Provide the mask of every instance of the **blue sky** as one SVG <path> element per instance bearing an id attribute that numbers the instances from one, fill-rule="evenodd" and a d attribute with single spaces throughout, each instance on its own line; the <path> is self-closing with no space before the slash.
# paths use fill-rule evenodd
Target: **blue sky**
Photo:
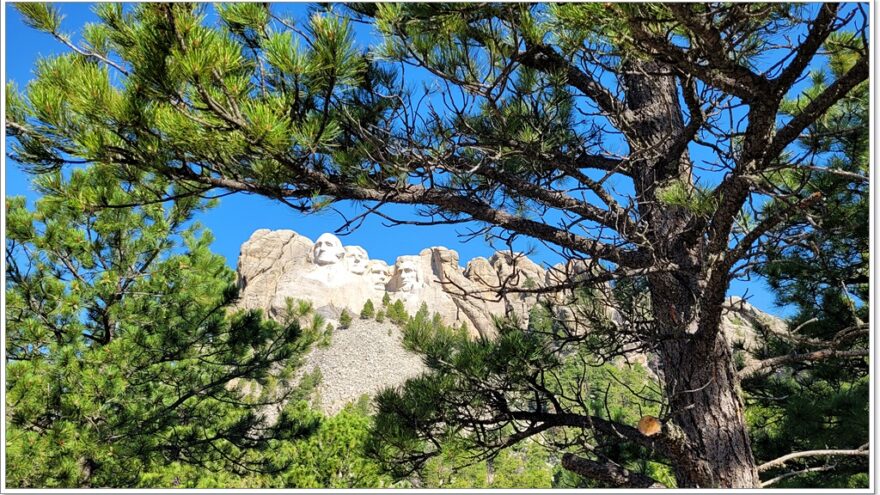
<path id="1" fill-rule="evenodd" d="M 324 232 L 332 232 L 344 223 L 343 217 L 330 210 L 308 215 L 294 211 L 279 203 L 262 197 L 238 194 L 221 198 L 219 206 L 200 216 L 199 221 L 212 231 L 215 238 L 213 249 L 227 259 L 230 266 L 235 268 L 241 244 L 257 229 L 290 229 L 314 239 Z M 383 218 L 369 217 L 359 229 L 343 238 L 343 243 L 363 246 L 373 258 L 384 259 L 391 264 L 398 255 L 414 254 L 429 246 L 441 245 L 457 250 L 463 265 L 475 256 L 489 257 L 496 249 L 479 238 L 463 242 L 458 235 L 468 231 L 468 225 L 422 227 L 414 226 L 385 227 Z M 42 57 L 62 53 L 67 49 L 48 35 L 28 28 L 12 5 L 6 4 L 5 14 L 6 24 L 6 65 L 5 82 L 12 81 L 23 88 L 31 78 L 35 61 Z M 730 295 L 747 295 L 755 306 L 771 313 L 784 314 L 790 311 L 775 306 L 773 297 L 762 280 L 753 280 L 749 282 L 733 281 Z M 6 159 L 4 183 L 6 195 L 25 195 L 30 201 L 39 197 L 31 188 L 28 178 L 14 161 Z M 65 31 L 75 35 L 84 23 L 96 21 L 88 3 L 67 3 L 58 5 L 65 17 L 63 24 Z M 560 258 L 540 243 L 526 241 L 514 246 L 521 251 L 532 247 L 536 250 L 532 258 L 539 262 L 555 264 Z M 285 8 L 292 17 L 303 19 L 307 8 L 307 4 L 288 4 Z M 383 210 L 400 217 L 412 216 L 413 209 L 404 205 Z M 337 209 L 347 216 L 354 216 L 361 210 L 353 204 L 336 204 Z M 368 27 L 360 27 L 359 41 L 365 45 L 370 42 L 371 34 Z"/>

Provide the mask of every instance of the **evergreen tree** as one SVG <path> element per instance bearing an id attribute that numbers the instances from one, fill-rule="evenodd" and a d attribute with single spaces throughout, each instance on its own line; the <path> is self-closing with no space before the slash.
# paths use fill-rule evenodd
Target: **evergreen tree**
<path id="1" fill-rule="evenodd" d="M 399 325 L 403 325 L 408 321 L 409 317 L 403 302 L 398 299 L 393 302 L 389 307 L 387 313 L 388 319 L 393 323 Z"/>
<path id="2" fill-rule="evenodd" d="M 840 451 L 835 458 L 804 456 L 785 464 L 767 464 L 763 471 L 773 487 L 822 486 L 837 489 L 868 486 L 869 396 L 869 233 L 869 187 L 868 178 L 869 104 L 868 83 L 862 83 L 845 99 L 833 107 L 826 117 L 815 123 L 799 141 L 799 151 L 808 154 L 804 161 L 832 154 L 833 175 L 810 170 L 783 173 L 771 177 L 773 187 L 781 189 L 788 197 L 804 197 L 821 192 L 825 200 L 808 208 L 801 223 L 773 233 L 767 240 L 767 261 L 758 267 L 776 293 L 779 303 L 795 306 L 797 313 L 789 320 L 789 334 L 765 333 L 765 351 L 762 357 L 775 365 L 760 368 L 760 363 L 747 363 L 748 376 L 744 383 L 757 458 L 769 461 L 792 451 Z M 844 36 L 831 36 L 826 44 L 830 58 L 829 70 L 835 78 L 853 65 L 852 40 Z M 816 97 L 827 87 L 828 73 L 817 71 L 811 74 L 812 83 L 800 100 Z M 803 101 L 793 100 L 787 103 L 792 112 Z M 831 354 L 826 360 L 815 360 L 810 356 Z M 853 447 L 865 445 L 863 452 Z"/>
<path id="3" fill-rule="evenodd" d="M 426 224 L 475 222 L 475 233 L 505 242 L 527 235 L 577 261 L 596 260 L 595 271 L 564 277 L 562 288 L 599 286 L 611 280 L 644 282 L 649 303 L 641 317 L 602 335 L 610 356 L 629 345 L 654 351 L 665 380 L 663 394 L 674 412 L 656 449 L 646 453 L 672 463 L 679 487 L 757 487 L 761 483 L 749 438 L 734 361 L 720 327 L 730 282 L 761 257 L 767 233 L 798 222 L 823 196 L 794 197 L 782 208 L 783 193 L 765 186 L 767 175 L 784 169 L 836 174 L 826 155 L 808 163 L 789 152 L 799 137 L 868 78 L 867 12 L 860 4 L 544 4 L 358 4 L 317 12 L 300 28 L 262 3 L 217 6 L 215 16 L 207 15 L 208 6 L 188 4 L 99 5 L 100 22 L 85 27 L 81 47 L 64 34 L 57 11 L 43 4 L 18 4 L 28 23 L 73 47 L 70 53 L 41 61 L 24 93 L 8 87 L 6 123 L 13 157 L 47 173 L 81 162 L 106 163 L 123 182 L 146 171 L 182 184 L 176 194 L 197 195 L 215 189 L 262 194 L 304 211 L 314 211 L 341 200 L 364 202 L 376 213 L 386 204 L 416 204 Z M 814 95 L 791 107 L 784 102 L 806 71 L 821 63 L 830 35 L 846 31 L 844 47 L 853 60 Z M 584 445 L 581 455 L 561 459 L 570 470 L 612 485 L 652 485 L 651 479 L 631 478 Z M 382 38 L 367 52 L 356 46 L 353 20 L 371 23 Z M 414 71 L 431 75 L 422 95 L 399 76 Z M 588 430 L 596 423 L 582 414 L 571 428 Z M 486 417 L 510 421 L 509 412 L 486 411 Z M 572 418 L 564 409 L 541 425 Z M 438 102 L 430 93 L 440 86 L 447 93 Z"/>
<path id="4" fill-rule="evenodd" d="M 346 309 L 343 309 L 340 315 L 339 320 L 339 329 L 348 329 L 352 322 L 352 317 Z"/>
<path id="5" fill-rule="evenodd" d="M 542 453 L 545 459 L 560 457 L 565 468 L 582 453 L 581 448 L 570 441 L 563 428 L 552 432 L 547 425 L 556 423 L 555 415 L 564 408 L 571 423 L 582 415 L 589 415 L 594 423 L 588 441 L 595 449 L 594 454 L 619 467 L 633 481 L 646 486 L 675 485 L 674 476 L 663 463 L 647 460 L 645 455 L 663 441 L 643 435 L 634 426 L 644 414 L 667 418 L 670 412 L 663 410 L 659 386 L 640 365 L 611 364 L 551 326 L 537 324 L 527 332 L 515 326 L 500 326 L 498 338 L 473 340 L 462 330 L 436 324 L 420 311 L 404 327 L 404 346 L 423 355 L 428 371 L 419 377 L 407 381 L 404 387 L 385 390 L 376 397 L 377 413 L 372 454 L 397 477 L 405 477 L 415 472 L 435 483 L 447 483 L 478 463 L 496 460 L 500 451 L 513 446 L 528 449 L 531 435 L 541 432 L 542 442 L 553 454 Z M 556 473 L 555 487 L 607 487 L 607 482 Z M 506 411 L 507 421 L 491 421 L 491 428 L 461 429 L 460 424 L 485 422 L 488 411 Z M 530 473 L 535 487 L 546 486 L 541 470 Z M 467 478 L 479 486 L 506 486 L 502 484 L 488 484 L 484 478 Z M 630 440 L 624 443 L 613 441 L 621 436 Z M 450 417 L 458 417 L 455 422 L 443 421 Z"/>
<path id="6" fill-rule="evenodd" d="M 262 319 L 259 312 L 231 312 L 237 294 L 233 272 L 226 267 L 224 258 L 210 252 L 211 237 L 190 220 L 206 204 L 192 196 L 165 205 L 153 202 L 134 209 L 120 206 L 142 201 L 166 185 L 143 174 L 140 184 L 119 183 L 108 164 L 74 170 L 66 180 L 60 172 L 38 176 L 34 183 L 44 195 L 30 211 L 21 197 L 7 198 L 6 287 L 6 384 L 7 484 L 16 487 L 122 487 L 151 486 L 150 474 L 169 464 L 198 468 L 206 476 L 211 470 L 242 474 L 267 468 L 259 458 L 251 458 L 247 453 L 265 447 L 272 438 L 296 437 L 314 427 L 285 413 L 274 427 L 265 419 L 264 408 L 289 398 L 298 390 L 286 382 L 311 339 L 295 320 L 280 324 Z"/>
<path id="7" fill-rule="evenodd" d="M 360 314 L 360 319 L 370 319 L 374 317 L 375 313 L 375 308 L 372 301 L 368 299 L 365 303 Z"/>
<path id="8" fill-rule="evenodd" d="M 441 455 L 428 461 L 417 475 L 420 486 L 448 489 L 476 488 L 480 489 L 493 488 L 521 488 L 544 489 L 553 487 L 553 471 L 547 451 L 535 442 L 530 442 L 501 452 L 491 460 L 474 461 L 473 454 L 450 443 L 445 446 Z"/>
<path id="9" fill-rule="evenodd" d="M 337 414 L 323 420 L 314 435 L 300 440 L 293 441 L 277 442 L 270 454 L 282 459 L 289 459 L 287 469 L 261 483 L 252 483 L 251 486 L 263 486 L 275 488 L 387 488 L 394 487 L 394 480 L 380 467 L 379 463 L 365 454 L 369 440 L 372 421 L 364 405 L 349 405 Z"/>
<path id="10" fill-rule="evenodd" d="M 407 482 L 395 482 L 380 466 L 376 461 L 365 454 L 370 436 L 371 419 L 368 413 L 366 404 L 349 405 L 337 414 L 327 417 L 309 409 L 304 402 L 298 402 L 295 408 L 291 408 L 291 413 L 302 419 L 319 425 L 312 434 L 301 438 L 270 441 L 265 449 L 249 452 L 249 457 L 259 457 L 262 463 L 272 466 L 271 470 L 239 474 L 224 471 L 214 472 L 195 466 L 172 463 L 158 468 L 144 477 L 144 486 L 175 486 L 181 488 L 325 488 L 374 488 L 407 487 Z"/>

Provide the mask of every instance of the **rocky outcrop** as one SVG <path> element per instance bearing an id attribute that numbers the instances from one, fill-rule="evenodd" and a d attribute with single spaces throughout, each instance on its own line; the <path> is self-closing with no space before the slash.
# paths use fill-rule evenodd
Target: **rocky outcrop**
<path id="1" fill-rule="evenodd" d="M 729 343 L 735 348 L 741 348 L 750 352 L 756 351 L 761 342 L 760 335 L 770 333 L 785 337 L 790 335 L 789 329 L 784 321 L 758 309 L 739 297 L 730 297 L 725 305 L 725 310 L 722 316 L 722 328 Z"/>
<path id="2" fill-rule="evenodd" d="M 295 272 L 307 265 L 309 255 L 313 247 L 312 241 L 291 230 L 277 230 L 261 229 L 254 232 L 248 241 L 242 245 L 238 263 L 238 282 L 241 293 L 239 306 L 246 309 L 268 309 L 278 290 L 278 283 L 285 272 Z"/>
<path id="3" fill-rule="evenodd" d="M 242 246 L 238 266 L 238 281 L 241 291 L 239 308 L 262 309 L 272 317 L 279 317 L 285 309 L 287 299 L 305 299 L 336 328 L 343 308 L 356 316 L 369 298 L 377 307 L 387 293 L 392 300 L 400 300 L 412 315 L 424 304 L 449 324 L 466 324 L 473 336 L 493 337 L 496 332 L 494 319 L 503 316 L 516 317 L 526 326 L 531 308 L 542 299 L 556 308 L 555 319 L 576 332 L 588 331 L 587 318 L 575 313 L 571 302 L 572 292 L 564 285 L 595 273 L 601 268 L 587 261 L 573 261 L 544 269 L 522 253 L 498 252 L 489 258 L 473 258 L 463 270 L 457 252 L 444 247 L 430 247 L 415 255 L 399 256 L 391 267 L 384 260 L 372 260 L 361 246 L 344 246 L 336 236 L 324 233 L 315 242 L 290 230 L 260 229 Z M 303 371 L 320 370 L 323 377 L 315 400 L 322 410 L 331 414 L 364 394 L 372 395 L 382 388 L 398 385 L 425 370 L 420 357 L 404 350 L 399 329 L 392 323 L 355 319 L 350 328 L 334 330 L 329 347 L 317 347 L 309 353 Z M 755 308 L 738 298 L 730 298 L 723 319 L 723 331 L 732 345 L 751 351 L 760 343 L 759 332 L 786 333 L 784 322 Z M 628 324 L 612 306 L 601 302 L 610 297 L 610 284 L 598 287 L 590 305 L 579 304 L 577 311 L 593 311 L 592 316 L 603 316 L 619 327 Z M 635 351 L 625 355 L 626 359 L 653 368 L 650 356 Z M 527 289 L 539 289 L 540 294 L 528 293 Z"/>
<path id="4" fill-rule="evenodd" d="M 516 317 L 524 324 L 528 324 L 528 317 L 532 307 L 538 302 L 537 294 L 521 291 L 544 287 L 545 270 L 522 253 L 496 252 L 490 259 L 479 257 L 470 261 L 464 274 L 466 279 L 473 284 L 484 301 L 490 315 Z"/>
<path id="5" fill-rule="evenodd" d="M 385 261 L 370 259 L 367 251 L 361 246 L 344 246 L 338 237 L 324 233 L 315 242 L 290 230 L 260 229 L 242 246 L 238 267 L 241 296 L 240 307 L 250 309 L 259 308 L 276 318 L 285 310 L 287 298 L 311 301 L 318 312 L 329 318 L 336 318 L 343 308 L 356 315 L 368 299 L 377 305 L 387 293 L 393 300 L 400 299 L 412 315 L 425 303 L 431 313 L 438 313 L 447 324 L 465 324 L 474 336 L 491 336 L 495 334 L 495 319 L 504 316 L 516 318 L 525 326 L 532 308 L 540 299 L 548 301 L 557 308 L 556 318 L 571 328 L 585 332 L 583 317 L 571 312 L 571 292 L 564 285 L 598 272 L 602 268 L 588 260 L 571 261 L 544 269 L 521 253 L 499 251 L 489 258 L 474 258 L 462 269 L 457 251 L 442 247 L 430 247 L 415 255 L 399 256 L 391 267 Z M 737 299 L 732 299 L 724 319 L 730 341 L 743 344 L 748 350 L 755 344 L 754 327 L 784 332 L 784 323 Z M 602 299 L 610 297 L 610 285 L 606 284 L 595 291 L 599 301 L 594 316 L 601 316 L 619 324 L 625 324 L 611 304 L 601 304 Z M 540 289 L 542 294 L 529 293 L 528 289 Z"/>
<path id="6" fill-rule="evenodd" d="M 400 299 L 410 313 L 415 313 L 425 303 L 432 313 L 438 313 L 447 324 L 465 324 L 473 335 L 490 336 L 494 334 L 493 315 L 513 314 L 526 318 L 535 296 L 512 294 L 499 299 L 493 292 L 499 281 L 520 288 L 543 280 L 543 270 L 524 256 L 513 257 L 500 252 L 485 262 L 492 278 L 469 277 L 459 264 L 458 252 L 442 247 L 433 247 L 422 250 L 418 255 L 400 256 L 391 268 L 382 260 L 370 260 L 366 250 L 359 246 L 345 246 L 333 234 L 323 234 L 314 242 L 289 230 L 271 231 L 257 230 L 242 247 L 238 268 L 241 293 L 240 307 L 248 309 L 263 309 L 270 316 L 277 317 L 284 313 L 288 299 L 300 299 L 312 302 L 317 312 L 333 319 L 344 309 L 356 315 L 368 299 L 377 304 L 387 294 L 394 300 Z"/>

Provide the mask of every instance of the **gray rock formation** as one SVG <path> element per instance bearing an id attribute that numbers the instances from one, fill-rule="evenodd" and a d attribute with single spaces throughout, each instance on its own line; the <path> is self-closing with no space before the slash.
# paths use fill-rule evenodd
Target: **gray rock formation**
<path id="1" fill-rule="evenodd" d="M 359 246 L 346 246 L 333 234 L 323 234 L 315 242 L 290 230 L 271 231 L 261 228 L 242 246 L 238 264 L 238 280 L 241 291 L 240 308 L 265 310 L 270 317 L 278 317 L 284 309 L 288 298 L 307 300 L 335 326 L 342 308 L 356 316 L 369 298 L 378 306 L 386 293 L 394 300 L 400 299 L 412 315 L 424 303 L 432 313 L 438 313 L 447 324 L 466 324 L 473 336 L 495 336 L 494 317 L 517 317 L 523 325 L 527 324 L 530 310 L 541 298 L 557 306 L 556 318 L 579 333 L 589 329 L 571 308 L 571 290 L 547 290 L 596 272 L 602 268 L 583 261 L 560 264 L 544 269 L 521 253 L 499 252 L 487 259 L 480 257 L 471 260 L 463 270 L 457 252 L 443 247 L 426 248 L 417 255 L 400 256 L 392 267 L 382 260 L 371 260 L 366 250 Z M 400 331 L 394 324 L 355 319 L 350 328 L 335 330 L 329 347 L 312 349 L 303 371 L 319 369 L 323 377 L 316 399 L 317 406 L 332 414 L 364 394 L 372 395 L 382 388 L 398 385 L 425 370 L 420 358 L 402 347 Z M 723 330 L 731 344 L 742 345 L 747 352 L 753 350 L 758 342 L 756 330 L 778 333 L 786 333 L 784 322 L 755 308 L 738 298 L 730 298 L 723 320 Z M 619 326 L 629 324 L 602 298 L 610 298 L 610 284 L 599 288 L 594 310 Z M 626 356 L 630 362 L 639 362 L 651 369 L 651 358 L 633 351 Z M 543 289 L 542 294 L 526 293 L 524 289 Z"/>
<path id="2" fill-rule="evenodd" d="M 400 256 L 391 268 L 383 260 L 370 260 L 366 250 L 359 246 L 346 246 L 333 234 L 323 234 L 314 243 L 290 230 L 272 231 L 263 229 L 254 233 L 242 247 L 238 270 L 242 296 L 239 306 L 248 309 L 263 309 L 269 316 L 278 317 L 285 308 L 287 298 L 311 301 L 320 314 L 333 318 L 344 309 L 356 315 L 369 298 L 375 305 L 388 293 L 393 300 L 400 299 L 410 313 L 415 313 L 424 302 L 432 313 L 439 313 L 447 324 L 466 324 L 474 335 L 491 335 L 495 332 L 492 316 L 517 311 L 527 315 L 528 300 L 521 295 L 511 296 L 499 304 L 485 301 L 491 287 L 484 283 L 476 283 L 465 275 L 456 252 L 443 247 L 434 247 L 423 250 L 418 255 Z M 520 285 L 527 279 L 511 276 L 511 265 L 501 260 L 507 259 L 496 254 L 489 263 L 493 273 L 502 273 L 505 279 L 516 279 Z M 530 276 L 537 279 L 540 267 L 527 260 Z"/>
<path id="3" fill-rule="evenodd" d="M 505 316 L 518 318 L 523 325 L 527 324 L 530 310 L 541 298 L 554 304 L 558 309 L 557 319 L 574 327 L 582 326 L 581 319 L 570 310 L 571 292 L 563 288 L 538 295 L 522 291 L 529 289 L 549 289 L 598 272 L 602 268 L 587 261 L 572 261 L 544 269 L 522 253 L 498 252 L 488 259 L 480 257 L 471 260 L 463 270 L 460 265 L 458 253 L 445 247 L 433 247 L 422 250 L 418 255 L 401 255 L 390 268 L 383 260 L 371 260 L 366 250 L 359 246 L 346 246 L 333 234 L 323 234 L 314 242 L 290 230 L 273 231 L 262 229 L 255 232 L 242 247 L 238 265 L 241 296 L 240 308 L 262 308 L 271 316 L 277 316 L 285 307 L 287 298 L 308 300 L 324 315 L 334 319 L 343 308 L 356 315 L 369 298 L 377 305 L 387 291 L 392 300 L 400 299 L 410 313 L 415 313 L 424 302 L 432 313 L 439 313 L 447 324 L 466 324 L 473 335 L 492 336 L 495 332 L 494 318 Z M 731 341 L 743 342 L 747 349 L 754 345 L 754 325 L 784 332 L 783 322 L 757 310 L 740 300 L 733 299 L 724 321 Z M 597 309 L 613 322 L 625 324 L 610 303 Z M 598 290 L 598 298 L 610 298 L 610 285 L 606 285 L 606 291 Z"/>
<path id="4" fill-rule="evenodd" d="M 513 317 L 518 318 L 523 324 L 527 324 L 530 310 L 539 299 L 535 293 L 519 292 L 524 289 L 540 288 L 544 286 L 545 270 L 533 262 L 522 253 L 496 252 L 489 260 L 479 257 L 469 261 L 464 276 L 475 285 L 484 301 L 490 315 Z"/>
<path id="5" fill-rule="evenodd" d="M 254 232 L 242 246 L 238 262 L 238 283 L 241 290 L 241 298 L 239 306 L 245 309 L 263 309 L 268 310 L 278 290 L 278 283 L 285 272 L 295 272 L 302 269 L 309 263 L 308 258 L 313 246 L 311 240 L 291 230 L 277 230 L 261 229 Z"/>

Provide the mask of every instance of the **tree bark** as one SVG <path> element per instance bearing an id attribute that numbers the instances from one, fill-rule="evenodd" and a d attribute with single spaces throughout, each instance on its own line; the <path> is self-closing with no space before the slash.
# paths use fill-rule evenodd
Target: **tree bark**
<path id="1" fill-rule="evenodd" d="M 617 487 L 638 488 L 667 488 L 666 486 L 647 476 L 638 473 L 632 472 L 616 464 L 602 463 L 579 457 L 569 453 L 565 453 L 562 458 L 562 464 L 565 469 L 574 472 L 591 479 L 601 480 L 609 484 Z"/>
<path id="2" fill-rule="evenodd" d="M 684 122 L 675 75 L 664 65 L 654 62 L 631 63 L 623 78 L 627 105 L 634 119 L 627 135 L 634 160 L 632 167 L 640 215 L 648 221 L 647 235 L 654 256 L 671 261 L 680 267 L 680 271 L 647 276 L 656 335 L 646 335 L 645 340 L 658 356 L 670 411 L 666 420 L 670 427 L 681 431 L 693 454 L 676 460 L 674 470 L 679 487 L 701 487 L 752 488 L 761 486 L 751 448 L 731 352 L 719 325 L 721 307 L 701 307 L 716 302 L 705 300 L 706 277 L 713 259 L 707 259 L 703 236 L 692 234 L 701 230 L 706 220 L 684 207 L 661 204 L 658 191 L 675 182 L 692 188 L 691 163 L 685 146 L 677 147 L 677 143 L 688 140 L 689 127 Z M 713 317 L 704 321 L 707 311 Z"/>
<path id="3" fill-rule="evenodd" d="M 693 457 L 680 460 L 674 469 L 679 487 L 705 487 L 750 488 L 761 487 L 743 412 L 744 406 L 740 397 L 730 350 L 723 334 L 719 332 L 712 338 L 662 342 L 659 354 L 670 407 L 669 420 L 680 429 L 693 449 Z"/>

